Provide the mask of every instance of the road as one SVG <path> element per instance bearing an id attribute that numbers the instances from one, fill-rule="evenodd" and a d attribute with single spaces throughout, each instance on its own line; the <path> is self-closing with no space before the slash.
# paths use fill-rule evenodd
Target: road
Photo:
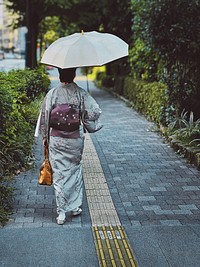
<path id="1" fill-rule="evenodd" d="M 14 69 L 24 69 L 25 67 L 25 61 L 24 59 L 20 59 L 13 57 L 15 56 L 8 55 L 10 56 L 6 56 L 6 58 L 2 60 L 0 60 L 0 71 L 6 71 L 6 72 L 11 70 Z"/>

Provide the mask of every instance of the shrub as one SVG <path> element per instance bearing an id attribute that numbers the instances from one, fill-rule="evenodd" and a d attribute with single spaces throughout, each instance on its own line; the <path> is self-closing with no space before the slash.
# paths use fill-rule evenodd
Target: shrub
<path id="1" fill-rule="evenodd" d="M 103 87 L 102 80 L 106 77 L 106 73 L 104 71 L 100 71 L 96 73 L 96 77 L 95 81 L 96 87 L 97 85 L 100 89 L 101 88 Z"/>
<path id="2" fill-rule="evenodd" d="M 130 54 L 130 61 L 133 78 L 142 79 L 146 79 L 151 82 L 156 78 L 168 85 L 168 92 L 170 105 L 173 105 L 179 113 L 184 109 L 189 112 L 192 111 L 197 120 L 200 116 L 199 102 L 200 96 L 200 77 L 198 74 L 200 71 L 200 48 L 199 44 L 200 40 L 200 1 L 166 0 L 132 0 L 131 3 L 133 30 Z"/>
<path id="3" fill-rule="evenodd" d="M 190 112 L 189 118 L 187 112 L 183 111 L 182 112 L 180 117 L 175 117 L 173 121 L 169 124 L 168 133 L 171 139 L 182 143 L 183 144 L 192 144 L 192 142 L 195 146 L 195 141 L 199 141 L 200 135 L 200 119 L 196 120 L 194 120 L 194 116 L 193 112 Z"/>
<path id="4" fill-rule="evenodd" d="M 135 80 L 130 77 L 127 77 L 124 82 L 124 96 L 134 103 L 134 108 L 145 115 L 151 120 L 152 120 L 158 124 L 166 124 L 166 111 L 168 104 L 167 88 L 164 84 L 156 82 L 152 83 L 147 83 L 143 81 L 139 81 Z"/>
<path id="5" fill-rule="evenodd" d="M 1 119 L 0 126 L 0 149 L 2 156 L 0 160 L 0 173 L 4 174 L 11 171 L 12 173 L 17 168 L 23 166 L 32 149 L 32 133 L 35 125 L 37 114 L 37 109 L 34 108 L 34 99 L 44 92 L 48 91 L 49 81 L 47 76 L 39 70 L 22 70 L 12 71 L 8 73 L 0 73 L 1 86 L 0 91 L 0 103 L 1 107 L 0 112 Z"/>
<path id="6" fill-rule="evenodd" d="M 142 39 L 138 38 L 134 43 L 132 48 L 130 49 L 129 58 L 130 65 L 131 69 L 131 73 L 134 78 L 137 79 L 142 79 L 150 82 L 157 81 L 158 79 L 157 75 L 158 61 L 158 57 L 148 44 L 143 41 Z"/>
<path id="7" fill-rule="evenodd" d="M 114 91 L 120 95 L 122 95 L 123 97 L 124 93 L 124 86 L 125 76 L 117 76 L 116 78 L 115 76 L 114 85 Z"/>
<path id="8" fill-rule="evenodd" d="M 41 102 L 39 96 L 45 92 L 47 92 L 50 82 L 47 75 L 40 69 L 36 70 L 22 70 L 12 71 L 8 73 L 0 72 L 0 80 L 1 84 L 0 91 L 0 107 L 1 105 L 0 114 L 1 119 L 0 122 L 0 224 L 3 224 L 6 220 L 11 206 L 12 188 L 6 186 L 6 177 L 12 176 L 23 167 L 27 167 L 27 164 L 32 154 L 33 134 L 39 110 L 39 106 Z"/>
<path id="9" fill-rule="evenodd" d="M 13 188 L 3 185 L 0 184 L 0 226 L 5 224 L 7 220 L 8 214 L 11 212 L 12 208 L 12 200 Z"/>
<path id="10" fill-rule="evenodd" d="M 108 76 L 107 74 L 107 76 L 102 78 L 102 86 L 105 87 L 110 88 L 114 86 L 114 78 L 112 76 Z"/>
<path id="11" fill-rule="evenodd" d="M 3 83 L 5 85 L 9 88 L 24 94 L 28 97 L 29 101 L 33 100 L 42 93 L 46 93 L 48 89 L 50 82 L 42 67 L 37 69 L 31 70 L 27 69 L 23 70 L 13 70 L 7 73 L 4 72 L 0 73 L 0 79 Z"/>

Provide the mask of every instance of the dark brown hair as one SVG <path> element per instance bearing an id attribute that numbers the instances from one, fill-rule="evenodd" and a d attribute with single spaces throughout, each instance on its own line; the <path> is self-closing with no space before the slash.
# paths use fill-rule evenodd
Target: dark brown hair
<path id="1" fill-rule="evenodd" d="M 68 68 L 64 69 L 58 68 L 59 76 L 61 82 L 63 82 L 72 83 L 76 75 L 76 68 Z"/>

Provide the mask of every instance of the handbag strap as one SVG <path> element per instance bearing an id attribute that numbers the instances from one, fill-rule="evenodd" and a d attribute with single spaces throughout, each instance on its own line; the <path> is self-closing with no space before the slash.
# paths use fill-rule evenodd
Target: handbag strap
<path id="1" fill-rule="evenodd" d="M 47 142 L 45 142 L 44 145 L 44 157 L 45 159 L 49 159 L 49 151 Z"/>

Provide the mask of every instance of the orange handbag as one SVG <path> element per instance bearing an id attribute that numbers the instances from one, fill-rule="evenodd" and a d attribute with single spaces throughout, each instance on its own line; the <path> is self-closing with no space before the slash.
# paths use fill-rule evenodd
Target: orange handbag
<path id="1" fill-rule="evenodd" d="M 49 155 L 48 146 L 47 142 L 45 142 L 44 147 L 44 157 L 45 157 L 43 162 L 40 168 L 40 172 L 38 180 L 38 183 L 41 185 L 45 185 L 49 186 L 52 185 L 53 181 L 53 174 L 51 165 L 49 159 Z"/>

